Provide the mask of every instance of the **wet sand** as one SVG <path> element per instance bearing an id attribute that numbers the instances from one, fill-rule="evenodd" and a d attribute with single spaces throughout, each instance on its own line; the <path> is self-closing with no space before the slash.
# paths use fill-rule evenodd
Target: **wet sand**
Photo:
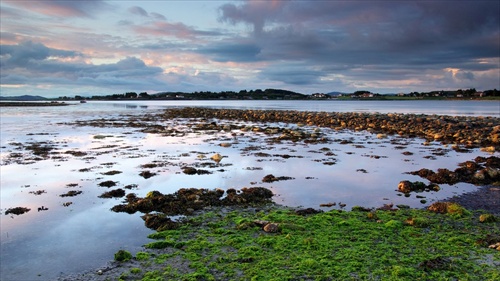
<path id="1" fill-rule="evenodd" d="M 472 210 L 483 210 L 489 213 L 500 214 L 500 187 L 496 186 L 483 186 L 478 188 L 478 190 L 473 192 L 462 194 L 463 195 L 453 197 L 446 201 L 454 202 L 459 204 L 467 209 Z"/>

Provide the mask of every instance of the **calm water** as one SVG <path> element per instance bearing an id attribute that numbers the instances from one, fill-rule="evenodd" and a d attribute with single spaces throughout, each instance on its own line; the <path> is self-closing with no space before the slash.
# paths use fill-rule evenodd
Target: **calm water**
<path id="1" fill-rule="evenodd" d="M 423 194 L 428 203 L 423 204 L 413 195 L 408 199 L 395 191 L 400 180 L 424 180 L 403 173 L 424 168 L 444 168 L 455 169 L 458 163 L 486 154 L 477 150 L 470 153 L 458 153 L 437 143 L 423 145 L 424 140 L 393 137 L 379 139 L 368 133 L 345 131 L 338 132 L 320 128 L 321 132 L 331 139 L 352 140 L 352 144 L 342 145 L 337 142 L 313 145 L 287 143 L 269 145 L 264 135 L 239 132 L 237 137 L 221 132 L 208 135 L 189 133 L 182 137 L 169 137 L 140 133 L 133 129 L 78 127 L 59 124 L 79 120 L 95 119 L 157 112 L 165 107 L 180 106 L 206 106 L 225 108 L 357 112 L 404 113 L 416 113 L 500 117 L 500 102 L 449 101 L 211 101 L 92 102 L 64 107 L 0 108 L 1 144 L 0 189 L 1 225 L 1 280 L 50 280 L 60 275 L 88 270 L 105 265 L 120 248 L 136 253 L 147 240 L 146 236 L 152 231 L 144 227 L 140 214 L 131 215 L 114 213 L 108 210 L 122 199 L 102 199 L 97 196 L 110 189 L 98 186 L 101 181 L 110 180 L 117 181 L 120 188 L 134 183 L 138 188 L 128 191 L 143 196 L 154 189 L 169 194 L 181 188 L 240 188 L 251 186 L 269 187 L 275 194 L 274 200 L 280 204 L 318 208 L 321 203 L 339 202 L 346 203 L 348 209 L 355 205 L 377 207 L 387 203 L 406 204 L 415 207 L 423 207 L 437 200 L 476 189 L 469 184 L 443 185 L 441 191 Z M 43 142 L 54 146 L 58 157 L 25 163 L 10 162 L 10 153 L 30 154 L 19 146 L 31 142 Z M 190 176 L 182 174 L 179 166 L 200 164 L 200 155 L 210 156 L 216 153 L 226 156 L 212 175 Z M 141 165 L 161 160 L 169 165 L 150 170 L 158 175 L 146 180 L 139 175 Z M 267 174 L 278 176 L 291 176 L 295 179 L 267 184 L 260 181 Z M 18 216 L 4 215 L 6 209 L 19 206 L 31 208 L 30 212 Z M 162 125 L 189 130 L 183 122 L 162 121 Z M 71 189 L 83 192 L 74 197 L 59 197 Z M 85 157 L 74 157 L 65 151 L 82 151 L 88 153 Z M 103 173 L 117 169 L 121 174 L 110 176 Z M 231 142 L 232 147 L 222 148 L 220 142 Z M 255 152 L 264 152 L 274 157 L 261 157 Z M 43 205 L 48 211 L 36 212 Z M 249 147 L 258 147 L 257 151 L 248 150 Z M 318 128 L 306 127 L 300 129 L 313 130 Z M 62 205 L 72 201 L 68 208 Z M 279 155 L 292 156 L 285 159 Z M 44 191 L 36 196 L 35 191 Z M 410 151 L 413 155 L 402 155 Z"/>
<path id="2" fill-rule="evenodd" d="M 118 107 L 123 107 L 124 104 L 130 107 L 139 106 L 147 106 L 154 108 L 172 107 L 199 106 L 218 108 L 259 109 L 286 110 L 313 111 L 341 112 L 398 113 L 433 114 L 459 116 L 487 116 L 500 117 L 500 101 L 437 101 L 427 100 L 405 101 L 359 101 L 337 100 L 284 101 L 250 101 L 231 101 L 227 100 L 215 101 L 180 101 L 160 101 L 120 102 L 122 103 L 92 101 L 92 105 L 108 105 L 112 104 Z"/>

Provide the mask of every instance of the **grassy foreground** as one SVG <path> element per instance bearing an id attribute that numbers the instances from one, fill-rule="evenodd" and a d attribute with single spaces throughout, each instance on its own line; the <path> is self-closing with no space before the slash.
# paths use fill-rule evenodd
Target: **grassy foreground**
<path id="1" fill-rule="evenodd" d="M 179 229 L 156 232 L 149 237 L 156 240 L 145 247 L 160 250 L 138 252 L 134 258 L 140 265 L 121 275 L 118 280 L 500 280 L 500 251 L 488 248 L 489 244 L 499 242 L 500 228 L 497 217 L 493 217 L 492 222 L 479 222 L 480 213 L 474 213 L 459 208 L 452 214 L 439 214 L 424 210 L 409 209 L 368 211 L 357 207 L 350 211 L 334 210 L 317 214 L 299 215 L 292 210 L 272 208 L 259 210 L 211 211 L 193 218 Z M 274 233 L 265 232 L 259 224 L 265 223 L 270 222 L 278 226 Z M 114 258 L 127 260 L 133 256 L 121 256 L 117 253 Z"/>

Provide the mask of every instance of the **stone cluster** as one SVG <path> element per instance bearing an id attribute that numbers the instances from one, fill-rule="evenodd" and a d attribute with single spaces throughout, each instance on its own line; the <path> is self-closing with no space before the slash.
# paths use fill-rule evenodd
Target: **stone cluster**
<path id="1" fill-rule="evenodd" d="M 392 113 L 388 114 L 370 113 L 314 112 L 271 110 L 250 110 L 228 109 L 194 108 L 173 108 L 165 111 L 162 117 L 167 119 L 178 118 L 222 119 L 257 122 L 292 123 L 299 125 L 306 125 L 332 128 L 338 130 L 347 129 L 360 131 L 364 130 L 383 135 L 399 135 L 405 137 L 420 137 L 430 141 L 439 141 L 445 144 L 453 144 L 471 147 L 481 147 L 496 151 L 500 150 L 500 119 L 493 117 L 447 116 L 415 114 L 400 114 Z"/>

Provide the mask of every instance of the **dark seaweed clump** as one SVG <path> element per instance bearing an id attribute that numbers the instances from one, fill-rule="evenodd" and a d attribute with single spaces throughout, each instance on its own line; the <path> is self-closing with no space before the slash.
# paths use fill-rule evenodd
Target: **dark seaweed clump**
<path id="1" fill-rule="evenodd" d="M 225 191 L 221 189 L 210 190 L 206 189 L 186 188 L 181 189 L 172 194 L 163 194 L 158 191 L 149 192 L 145 198 L 139 198 L 135 194 L 131 193 L 126 196 L 126 204 L 115 205 L 111 210 L 117 212 L 124 212 L 132 214 L 138 211 L 147 214 L 142 217 L 145 221 L 147 226 L 154 229 L 171 229 L 177 226 L 168 216 L 183 215 L 191 215 L 194 211 L 201 210 L 206 207 L 225 206 L 251 206 L 261 204 L 270 203 L 273 193 L 268 189 L 261 187 L 253 187 L 249 188 L 243 188 L 239 191 L 232 189 Z M 154 215 L 149 213 L 155 212 Z"/>
<path id="2" fill-rule="evenodd" d="M 13 208 L 9 208 L 5 213 L 5 215 L 11 214 L 20 215 L 29 212 L 31 209 L 24 207 L 15 207 Z"/>
<path id="3" fill-rule="evenodd" d="M 261 180 L 264 182 L 269 183 L 277 181 L 287 180 L 291 180 L 295 178 L 286 176 L 275 177 L 274 175 L 270 174 L 268 175 L 267 175 Z"/>
<path id="4" fill-rule="evenodd" d="M 78 195 L 82 193 L 82 191 L 81 191 L 71 190 L 73 191 L 68 191 L 67 193 L 59 195 L 61 197 L 73 197 Z"/>
<path id="5" fill-rule="evenodd" d="M 125 196 L 125 190 L 124 190 L 120 188 L 119 189 L 115 189 L 108 192 L 105 192 L 99 196 L 97 197 L 102 198 L 117 198 Z"/>
<path id="6" fill-rule="evenodd" d="M 99 186 L 104 187 L 109 187 L 107 188 L 111 187 L 116 186 L 117 182 L 109 180 L 107 181 L 105 181 L 98 184 Z"/>
<path id="7" fill-rule="evenodd" d="M 430 182 L 438 184 L 448 184 L 452 185 L 461 182 L 469 183 L 477 185 L 487 185 L 492 184 L 497 186 L 500 182 L 500 158 L 493 156 L 487 158 L 479 156 L 474 159 L 474 161 L 467 161 L 459 164 L 459 167 L 453 171 L 446 169 L 438 169 L 437 172 L 424 168 L 417 171 L 410 172 L 409 174 L 416 175 L 429 180 Z"/>

